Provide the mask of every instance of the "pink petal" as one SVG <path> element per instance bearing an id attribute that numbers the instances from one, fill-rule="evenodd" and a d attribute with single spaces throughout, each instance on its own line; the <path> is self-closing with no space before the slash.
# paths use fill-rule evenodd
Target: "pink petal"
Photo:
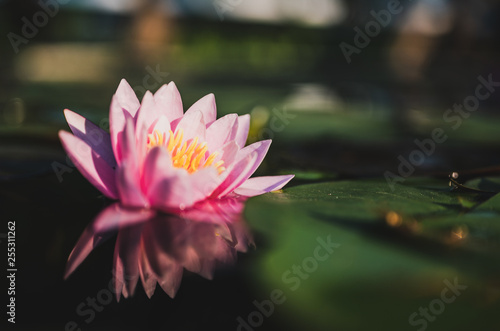
<path id="1" fill-rule="evenodd" d="M 214 254 L 217 250 L 216 245 L 218 239 L 216 226 L 212 223 L 200 222 L 193 222 L 190 220 L 186 220 L 189 230 L 186 234 L 188 245 L 196 251 L 196 255 L 202 258 L 214 258 Z"/>
<path id="2" fill-rule="evenodd" d="M 227 241 L 221 237 L 218 226 L 214 224 L 201 222 L 191 222 L 190 230 L 187 234 L 188 244 L 185 250 L 185 254 L 183 260 L 183 266 L 188 270 L 199 274 L 208 279 L 212 279 L 214 271 L 217 265 L 222 263 L 224 264 L 234 262 L 236 256 L 236 252 L 233 248 L 229 246 Z"/>
<path id="3" fill-rule="evenodd" d="M 120 153 L 120 143 L 121 145 L 120 137 L 125 127 L 126 119 L 127 115 L 134 119 L 140 106 L 140 104 L 133 90 L 127 82 L 123 78 L 118 88 L 112 99 L 111 103 L 109 116 L 111 144 L 115 157 L 117 163 L 120 164 L 122 157 Z"/>
<path id="4" fill-rule="evenodd" d="M 64 279 L 67 279 L 74 271 L 85 259 L 89 255 L 92 250 L 107 239 L 112 236 L 112 233 L 96 233 L 89 225 L 84 231 L 69 256 L 66 266 L 64 275 Z"/>
<path id="5" fill-rule="evenodd" d="M 199 170 L 189 175 L 189 179 L 192 190 L 192 205 L 205 199 L 222 183 L 222 178 L 218 175 L 218 171 L 213 167 L 208 167 Z"/>
<path id="6" fill-rule="evenodd" d="M 283 176 L 273 176 L 259 177 L 251 178 L 247 180 L 240 186 L 234 190 L 235 193 L 244 196 L 248 196 L 248 197 L 260 195 L 269 192 L 281 189 L 284 186 L 295 176 L 293 175 L 285 175 Z"/>
<path id="7" fill-rule="evenodd" d="M 63 146 L 72 161 L 86 179 L 106 196 L 112 199 L 117 199 L 118 193 L 115 178 L 115 170 L 86 143 L 80 139 L 66 131 L 59 131 L 59 136 Z"/>
<path id="8" fill-rule="evenodd" d="M 168 250 L 163 249 L 160 245 L 167 239 L 167 245 L 171 240 L 171 236 L 178 235 L 175 233 L 169 233 L 163 238 L 158 238 L 158 234 L 164 232 L 161 226 L 158 226 L 158 222 L 151 222 L 144 228 L 142 244 L 143 242 L 144 255 L 147 260 L 147 264 L 158 280 L 159 284 L 168 295 L 173 298 L 176 294 L 181 282 L 183 269 L 181 265 L 169 254 Z M 166 227 L 168 227 L 168 221 L 166 221 Z M 163 220 L 159 220 L 161 223 Z"/>
<path id="9" fill-rule="evenodd" d="M 164 140 L 163 147 L 168 142 L 170 129 L 170 124 L 168 120 L 164 115 L 160 115 L 160 117 L 156 120 L 151 128 L 148 131 L 144 125 L 142 128 L 136 127 L 138 160 L 145 160 L 147 154 L 149 149 L 148 144 L 149 136 L 147 136 L 157 130 L 160 135 L 163 135 Z M 141 161 L 138 166 L 143 167 L 143 163 Z"/>
<path id="10" fill-rule="evenodd" d="M 117 164 L 120 164 L 122 158 L 120 146 L 121 142 L 120 138 L 122 134 L 125 127 L 126 118 L 126 114 L 132 116 L 124 110 L 120 104 L 116 95 L 114 95 L 111 102 L 109 118 L 110 124 L 110 133 L 111 143 L 114 154 Z"/>
<path id="11" fill-rule="evenodd" d="M 255 164 L 257 163 L 259 154 L 257 152 L 253 152 L 237 162 L 234 163 L 230 168 L 226 170 L 227 174 L 224 180 L 220 186 L 212 193 L 212 197 L 220 198 L 230 193 L 248 179 L 255 170 L 256 168 Z"/>
<path id="12" fill-rule="evenodd" d="M 136 128 L 146 128 L 146 134 L 150 133 L 154 130 L 153 127 L 159 118 L 164 118 L 168 121 L 167 117 L 160 111 L 159 107 L 156 103 L 154 98 L 150 91 L 147 91 L 142 101 L 142 103 L 137 116 Z M 142 133 L 141 129 L 136 131 L 137 136 Z M 170 124 L 168 124 L 168 128 L 167 133 L 170 128 Z"/>
<path id="13" fill-rule="evenodd" d="M 264 141 L 259 141 L 250 145 L 247 146 L 241 149 L 238 155 L 238 157 L 242 158 L 256 151 L 257 152 L 259 153 L 259 158 L 260 160 L 259 165 L 267 153 L 272 142 L 271 140 L 262 140 Z"/>
<path id="14" fill-rule="evenodd" d="M 252 234 L 245 223 L 238 218 L 235 223 L 233 217 L 232 229 L 235 234 L 236 239 L 233 241 L 237 242 L 235 249 L 240 252 L 247 252 L 249 246 L 255 246 L 255 245 Z"/>
<path id="15" fill-rule="evenodd" d="M 208 125 L 216 120 L 216 103 L 214 94 L 211 93 L 202 98 L 192 105 L 186 112 L 186 114 L 193 111 L 201 111 L 206 124 Z"/>
<path id="16" fill-rule="evenodd" d="M 182 100 L 179 92 L 174 82 L 172 82 L 167 85 L 164 85 L 155 93 L 154 98 L 160 110 L 168 119 L 172 121 L 183 116 L 183 109 Z"/>
<path id="17" fill-rule="evenodd" d="M 151 298 L 155 291 L 156 287 L 157 278 L 152 270 L 146 255 L 144 249 L 141 249 L 141 254 L 139 258 L 139 267 L 140 275 L 144 290 L 149 299 Z M 145 244 L 141 243 L 141 246 Z"/>
<path id="18" fill-rule="evenodd" d="M 189 245 L 185 245 L 183 253 L 182 266 L 187 270 L 194 273 L 200 273 L 202 266 L 201 260 L 194 248 Z"/>
<path id="19" fill-rule="evenodd" d="M 92 224 L 92 230 L 98 233 L 117 230 L 121 227 L 125 227 L 145 222 L 152 218 L 155 214 L 155 211 L 148 209 L 127 208 L 118 203 L 109 206 L 100 213 Z"/>
<path id="20" fill-rule="evenodd" d="M 215 191 L 212 196 L 216 195 L 219 199 L 220 198 L 230 193 L 246 181 L 255 171 L 261 163 L 266 155 L 271 143 L 271 140 L 266 140 L 264 141 L 260 141 L 250 145 L 240 150 L 237 155 L 236 160 L 222 175 L 227 176 L 219 187 Z M 248 165 L 244 163 L 248 161 Z"/>
<path id="21" fill-rule="evenodd" d="M 121 227 L 125 227 L 140 223 L 144 223 L 150 219 L 155 215 L 155 211 L 144 209 L 129 209 L 125 208 L 118 203 L 109 206 L 99 213 L 95 220 L 86 228 L 72 251 L 69 257 L 65 273 L 65 279 L 80 265 L 92 250 L 99 244 L 103 242 L 114 234 Z"/>
<path id="22" fill-rule="evenodd" d="M 140 243 L 142 231 L 142 226 L 135 226 L 121 229 L 118 234 L 116 241 L 114 253 L 114 269 L 113 267 L 117 300 L 119 300 L 121 292 L 124 296 L 126 298 L 133 295 L 139 278 L 139 265 Z"/>
<path id="23" fill-rule="evenodd" d="M 132 207 L 145 208 L 150 207 L 140 188 L 138 181 L 138 177 L 137 173 L 138 169 L 132 164 L 129 165 L 126 160 L 117 170 L 116 179 L 121 202 L 126 206 Z"/>
<path id="24" fill-rule="evenodd" d="M 155 182 L 149 189 L 150 194 L 149 199 L 151 203 L 154 207 L 167 212 L 172 209 L 184 209 L 190 207 L 207 196 L 203 193 L 203 187 L 199 188 L 196 186 L 202 186 L 202 183 L 198 183 L 199 185 L 195 186 L 196 182 L 192 181 L 189 174 L 184 169 L 178 169 L 173 177 L 165 177 Z M 214 189 L 215 184 L 207 186 L 206 190 Z"/>
<path id="25" fill-rule="evenodd" d="M 186 113 L 182 118 L 178 124 L 176 128 L 176 133 L 179 129 L 183 129 L 183 141 L 188 141 L 197 137 L 202 141 L 205 141 L 206 133 L 206 129 L 205 122 L 203 118 L 203 115 L 201 111 L 193 111 L 189 113 Z"/>
<path id="26" fill-rule="evenodd" d="M 252 144 L 241 149 L 240 149 L 235 158 L 234 164 L 254 153 L 258 153 L 255 162 L 249 170 L 251 173 L 245 180 L 252 175 L 259 166 L 267 153 L 269 148 L 272 141 L 270 140 L 263 140 L 265 141 L 260 141 Z M 231 186 L 233 190 L 244 182 L 239 182 L 238 186 L 234 186 L 234 182 Z"/>
<path id="27" fill-rule="evenodd" d="M 246 114 L 238 117 L 238 129 L 235 138 L 236 143 L 242 148 L 245 146 L 248 136 L 250 125 L 250 115 Z"/>
<path id="28" fill-rule="evenodd" d="M 238 127 L 238 114 L 229 114 L 214 122 L 214 123 L 207 128 L 206 133 L 206 141 L 208 145 L 209 152 L 212 153 L 223 146 L 223 145 L 232 140 L 235 140 Z"/>
<path id="29" fill-rule="evenodd" d="M 175 132 L 177 127 L 179 123 L 182 119 L 184 117 L 179 117 L 181 118 L 178 118 L 170 122 L 171 129 L 174 133 Z"/>
<path id="30" fill-rule="evenodd" d="M 158 278 L 158 282 L 160 286 L 165 292 L 168 295 L 172 298 L 174 298 L 180 286 L 182 279 L 183 270 L 182 266 L 172 261 L 168 261 L 165 257 L 160 255 L 156 258 L 163 260 L 161 262 L 163 271 Z"/>
<path id="31" fill-rule="evenodd" d="M 183 265 L 185 269 L 191 272 L 196 273 L 205 278 L 212 281 L 216 263 L 215 256 L 208 258 L 203 258 L 197 255 L 198 251 L 195 251 L 193 247 L 187 247 L 186 249 L 185 260 L 183 260 Z M 215 239 L 218 238 L 214 236 Z"/>
<path id="32" fill-rule="evenodd" d="M 110 134 L 100 128 L 93 123 L 82 116 L 70 110 L 66 109 L 64 111 L 65 117 L 71 130 L 75 136 L 81 139 L 85 142 L 100 156 L 112 167 L 116 166 L 116 163 L 111 146 Z"/>
<path id="33" fill-rule="evenodd" d="M 224 161 L 224 165 L 223 166 L 227 168 L 231 165 L 237 156 L 240 149 L 239 145 L 234 141 L 230 141 L 227 143 L 222 147 L 216 151 L 215 152 L 219 155 L 215 158 L 214 163 L 219 162 L 217 161 L 222 160 Z"/>
<path id="34" fill-rule="evenodd" d="M 136 207 L 148 207 L 148 204 L 144 195 L 141 189 L 140 173 L 137 146 L 136 143 L 135 129 L 133 121 L 128 115 L 127 120 L 120 147 L 121 153 L 123 159 L 118 167 L 116 175 L 116 182 L 121 201 L 125 206 Z"/>
<path id="35" fill-rule="evenodd" d="M 156 208 L 166 211 L 173 209 L 183 209 L 191 206 L 197 202 L 206 198 L 219 184 L 220 180 L 216 169 L 212 167 L 201 169 L 194 173 L 190 174 L 184 169 L 174 168 L 168 151 L 164 148 L 156 147 L 149 152 L 146 158 L 144 166 L 143 186 L 146 191 L 150 204 Z"/>
<path id="36" fill-rule="evenodd" d="M 148 132 L 145 126 L 139 127 L 136 126 L 135 131 L 136 129 L 136 145 L 135 143 L 137 163 L 140 170 L 143 166 L 143 163 L 149 149 L 148 144 Z"/>
<path id="37" fill-rule="evenodd" d="M 125 79 L 122 79 L 115 93 L 117 101 L 121 107 L 125 110 L 134 118 L 140 106 L 139 100 L 137 98 L 135 92 L 128 83 Z"/>
<path id="38" fill-rule="evenodd" d="M 189 175 L 184 169 L 177 169 L 173 167 L 169 152 L 164 148 L 159 147 L 151 149 L 146 158 L 144 167 L 143 186 L 146 190 L 149 203 L 154 207 L 163 210 L 171 208 L 182 209 L 192 204 L 192 187 L 190 186 Z"/>
<path id="39" fill-rule="evenodd" d="M 158 130 L 157 131 L 160 133 L 165 133 L 165 141 L 167 141 L 169 136 L 168 136 L 170 129 L 170 123 L 166 116 L 162 115 L 158 118 L 158 119 L 156 123 L 155 123 L 152 131 Z"/>
<path id="40" fill-rule="evenodd" d="M 122 294 L 125 291 L 123 290 L 125 286 L 124 281 L 120 279 L 122 277 L 117 277 L 115 276 L 113 280 L 114 290 L 115 295 L 117 302 L 119 302 Z M 123 274 L 123 266 L 114 262 L 113 269 L 112 271 L 114 275 L 119 275 Z"/>
<path id="41" fill-rule="evenodd" d="M 169 152 L 164 148 L 158 146 L 153 148 L 148 152 L 143 165 L 141 184 L 142 184 L 143 190 L 149 198 L 149 188 L 157 181 L 161 180 L 164 176 L 170 177 L 174 175 L 174 169 L 171 157 Z"/>
<path id="42" fill-rule="evenodd" d="M 122 157 L 122 160 L 137 161 L 137 141 L 135 133 L 135 126 L 133 118 L 127 114 L 125 116 L 125 124 L 124 129 L 120 136 L 119 152 Z"/>
<path id="43" fill-rule="evenodd" d="M 230 246 L 225 238 L 217 237 L 217 244 L 216 249 L 213 253 L 213 257 L 216 261 L 212 264 L 214 268 L 218 265 L 224 265 L 222 266 L 230 265 L 235 263 L 237 259 L 237 253 L 235 248 Z"/>
<path id="44" fill-rule="evenodd" d="M 146 91 L 142 101 L 141 105 L 137 114 L 137 119 L 136 121 L 137 127 L 145 127 L 149 130 L 149 129 L 158 118 L 161 113 L 157 112 L 156 103 L 153 95 L 150 91 Z"/>

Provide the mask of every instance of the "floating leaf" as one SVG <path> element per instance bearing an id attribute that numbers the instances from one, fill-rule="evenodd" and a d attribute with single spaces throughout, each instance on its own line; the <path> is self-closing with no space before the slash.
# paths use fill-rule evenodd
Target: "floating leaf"
<path id="1" fill-rule="evenodd" d="M 370 329 L 401 330 L 419 329 L 422 317 L 434 330 L 466 330 L 483 324 L 491 326 L 500 298 L 500 257 L 488 251 L 494 246 L 490 244 L 500 232 L 500 217 L 487 217 L 484 213 L 480 222 L 481 209 L 473 216 L 462 216 L 468 209 L 464 208 L 461 199 L 473 200 L 476 195 L 451 192 L 445 180 L 439 185 L 435 180 L 413 180 L 412 185 L 397 185 L 393 192 L 383 180 L 355 181 L 343 181 L 299 186 L 287 189 L 281 194 L 270 194 L 250 200 L 246 210 L 247 219 L 262 239 L 264 252 L 256 263 L 254 276 L 264 289 L 282 289 L 287 299 L 277 310 L 280 316 L 296 326 L 312 329 L 366 330 Z M 444 311 L 432 314 L 433 322 L 424 319 L 419 312 L 420 306 L 436 312 L 443 291 L 451 281 L 467 287 L 451 304 L 444 304 Z M 329 241 L 341 246 L 331 247 L 330 254 L 322 245 Z M 460 236 L 469 244 L 456 245 Z M 401 222 L 387 222 L 394 217 L 401 218 Z M 490 235 L 481 239 L 481 233 Z M 328 257 L 322 262 L 318 257 Z M 489 208 L 485 203 L 480 208 Z M 453 235 L 458 240 L 450 241 Z"/>

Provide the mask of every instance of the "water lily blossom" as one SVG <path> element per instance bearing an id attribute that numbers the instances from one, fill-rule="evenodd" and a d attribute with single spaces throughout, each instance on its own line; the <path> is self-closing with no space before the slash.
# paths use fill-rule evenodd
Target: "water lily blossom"
<path id="1" fill-rule="evenodd" d="M 245 146 L 250 122 L 249 115 L 230 114 L 217 119 L 214 94 L 206 95 L 184 112 L 181 97 L 174 82 L 163 86 L 154 94 L 147 91 L 141 104 L 129 84 L 123 79 L 112 99 L 109 118 L 110 124 L 109 133 L 94 124 L 85 118 L 69 110 L 65 110 L 66 119 L 73 134 L 65 131 L 58 132 L 61 142 L 72 161 L 83 175 L 106 197 L 120 201 L 123 206 L 155 209 L 163 211 L 182 210 L 205 200 L 237 195 L 249 197 L 280 189 L 292 179 L 293 175 L 250 178 L 264 159 L 271 143 L 268 139 Z"/>

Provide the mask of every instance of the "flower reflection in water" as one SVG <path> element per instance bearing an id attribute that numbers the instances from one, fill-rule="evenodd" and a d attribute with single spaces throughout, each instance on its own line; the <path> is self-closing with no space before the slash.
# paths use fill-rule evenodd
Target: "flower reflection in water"
<path id="1" fill-rule="evenodd" d="M 77 268 L 93 249 L 117 233 L 114 255 L 113 270 L 117 300 L 123 295 L 126 298 L 134 294 L 137 284 L 140 278 L 147 296 L 152 297 L 157 283 L 170 297 L 174 297 L 180 285 L 184 268 L 211 280 L 216 267 L 235 263 L 238 251 L 245 252 L 249 246 L 253 244 L 253 239 L 242 218 L 244 199 L 230 197 L 218 200 L 207 200 L 196 205 L 192 208 L 173 214 L 158 213 L 151 210 L 126 208 L 117 203 L 108 207 L 100 213 L 93 223 L 87 227 L 69 256 L 65 275 L 66 279 Z"/>

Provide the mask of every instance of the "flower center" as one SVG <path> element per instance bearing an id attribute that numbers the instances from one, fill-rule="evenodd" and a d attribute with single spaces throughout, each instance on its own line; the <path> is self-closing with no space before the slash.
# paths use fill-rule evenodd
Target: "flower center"
<path id="1" fill-rule="evenodd" d="M 195 172 L 199 169 L 211 166 L 215 167 L 218 171 L 219 174 L 226 170 L 224 166 L 224 161 L 220 160 L 214 163 L 214 162 L 219 153 L 215 152 L 207 157 L 205 157 L 208 148 L 206 142 L 201 143 L 197 142 L 200 138 L 196 137 L 189 142 L 187 141 L 183 141 L 183 130 L 179 129 L 175 135 L 170 129 L 169 134 L 168 141 L 165 133 L 161 133 L 157 130 L 154 130 L 152 134 L 148 134 L 148 149 L 158 146 L 166 147 L 171 155 L 174 167 L 186 169 L 189 173 Z"/>

